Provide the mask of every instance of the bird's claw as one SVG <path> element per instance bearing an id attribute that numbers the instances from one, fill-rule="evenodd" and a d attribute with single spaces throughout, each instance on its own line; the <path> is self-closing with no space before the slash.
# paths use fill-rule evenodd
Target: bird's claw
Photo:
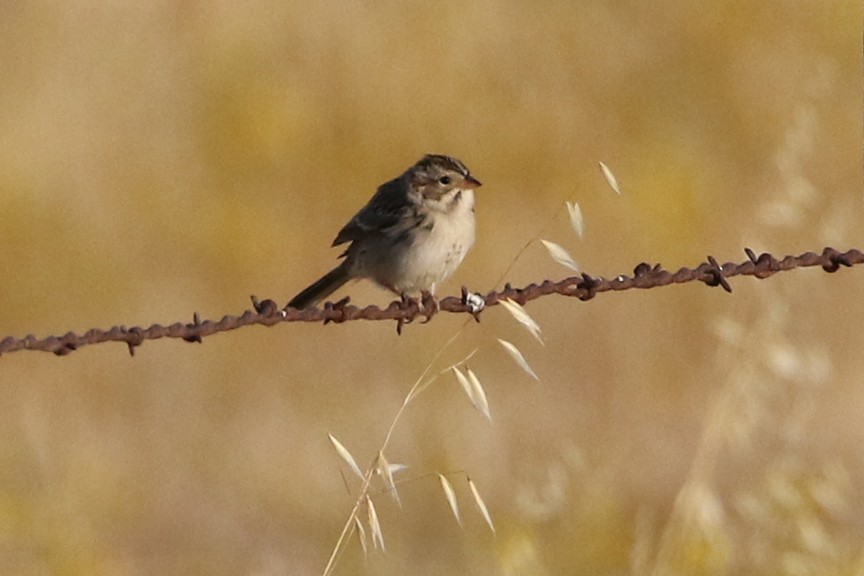
<path id="1" fill-rule="evenodd" d="M 422 309 L 422 305 L 418 299 L 411 296 L 404 292 L 403 291 L 400 295 L 399 309 L 408 312 Z M 403 326 L 413 322 L 415 312 L 410 314 L 410 316 L 404 317 L 400 317 L 397 321 L 397 334 L 401 335 Z"/>
<path id="2" fill-rule="evenodd" d="M 423 313 L 425 319 L 422 323 L 424 324 L 429 322 L 433 316 L 440 311 L 440 306 L 438 301 L 430 291 L 423 290 L 421 294 L 421 301 Z"/>

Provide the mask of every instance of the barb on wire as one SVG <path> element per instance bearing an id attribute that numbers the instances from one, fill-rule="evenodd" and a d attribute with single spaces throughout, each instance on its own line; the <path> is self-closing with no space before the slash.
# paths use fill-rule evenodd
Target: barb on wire
<path id="1" fill-rule="evenodd" d="M 473 314 L 478 322 L 480 313 L 469 299 L 470 293 L 463 288 L 461 297 L 447 297 L 437 302 L 427 297 L 420 300 L 406 298 L 392 302 L 386 309 L 373 305 L 362 308 L 350 305 L 347 297 L 335 303 L 328 302 L 321 308 L 302 310 L 279 306 L 271 299 L 260 301 L 252 296 L 253 310 L 247 310 L 239 316 L 226 315 L 217 321 L 203 320 L 195 312 L 191 323 L 178 322 L 167 326 L 154 324 L 146 328 L 115 326 L 107 330 L 93 328 L 82 335 L 69 332 L 63 335 L 38 338 L 31 334 L 21 338 L 9 336 L 0 340 L 0 354 L 24 350 L 46 351 L 62 356 L 87 345 L 109 342 L 121 342 L 126 344 L 131 355 L 144 341 L 165 338 L 180 338 L 187 342 L 202 342 L 204 337 L 250 325 L 272 326 L 284 322 L 308 322 L 339 323 L 356 320 L 396 320 L 398 329 L 419 317 L 428 322 L 437 311 Z M 856 249 L 840 252 L 827 246 L 819 253 L 807 252 L 797 256 L 787 256 L 779 260 L 770 254 L 764 253 L 758 256 L 748 248 L 744 249 L 748 259 L 740 263 L 719 263 L 711 256 L 694 268 L 681 268 L 675 272 L 669 272 L 660 265 L 640 264 L 635 267 L 632 276 L 620 275 L 610 279 L 582 274 L 557 281 L 547 280 L 520 288 L 514 288 L 507 284 L 502 291 L 491 291 L 483 297 L 486 308 L 497 305 L 501 300 L 508 299 L 522 304 L 554 293 L 586 301 L 603 292 L 654 288 L 672 284 L 700 281 L 709 286 L 721 286 L 726 292 L 732 292 L 728 279 L 737 276 L 753 276 L 760 279 L 797 268 L 819 266 L 827 272 L 864 263 L 864 253 Z"/>

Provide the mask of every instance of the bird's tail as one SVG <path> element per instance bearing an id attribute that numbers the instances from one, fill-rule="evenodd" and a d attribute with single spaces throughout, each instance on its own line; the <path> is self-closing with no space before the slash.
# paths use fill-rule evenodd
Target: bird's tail
<path id="1" fill-rule="evenodd" d="M 348 270 L 347 261 L 343 261 L 340 265 L 306 288 L 293 298 L 287 305 L 296 309 L 304 309 L 313 306 L 328 296 L 347 282 L 350 278 Z"/>

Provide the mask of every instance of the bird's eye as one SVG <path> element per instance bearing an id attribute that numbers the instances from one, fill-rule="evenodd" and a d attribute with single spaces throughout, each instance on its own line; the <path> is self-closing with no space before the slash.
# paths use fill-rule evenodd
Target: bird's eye
<path id="1" fill-rule="evenodd" d="M 450 184 L 452 180 L 450 176 L 441 176 L 438 180 L 440 184 L 445 185 L 445 186 Z"/>

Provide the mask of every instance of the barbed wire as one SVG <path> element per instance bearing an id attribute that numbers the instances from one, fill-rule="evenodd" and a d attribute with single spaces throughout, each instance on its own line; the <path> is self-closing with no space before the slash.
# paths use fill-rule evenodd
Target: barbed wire
<path id="1" fill-rule="evenodd" d="M 675 272 L 669 272 L 660 265 L 638 264 L 631 275 L 620 275 L 610 279 L 582 274 L 557 281 L 547 280 L 516 289 L 508 284 L 500 291 L 492 291 L 484 295 L 472 295 L 463 287 L 461 297 L 448 297 L 436 302 L 428 294 L 419 299 L 405 298 L 393 302 L 384 309 L 372 305 L 361 308 L 349 304 L 349 298 L 327 303 L 321 308 L 302 310 L 279 306 L 271 299 L 259 300 L 252 295 L 253 308 L 237 316 L 226 315 L 217 321 L 200 319 L 196 312 L 191 323 L 177 322 L 167 326 L 153 324 L 147 328 L 115 326 L 107 330 L 93 328 L 82 334 L 70 332 L 63 335 L 38 338 L 31 334 L 21 338 L 9 336 L 0 340 L 0 354 L 24 350 L 52 352 L 62 357 L 84 346 L 108 342 L 124 342 L 132 356 L 143 341 L 165 338 L 180 338 L 187 342 L 202 342 L 204 337 L 252 325 L 272 326 L 284 322 L 308 322 L 339 323 L 357 320 L 395 320 L 400 334 L 403 326 L 421 317 L 426 324 L 438 311 L 472 314 L 478 322 L 482 312 L 472 301 L 481 296 L 485 303 L 483 309 L 497 305 L 501 300 L 508 299 L 523 304 L 547 295 L 558 294 L 586 301 L 603 292 L 656 288 L 667 285 L 698 281 L 732 292 L 728 279 L 737 276 L 752 276 L 761 279 L 797 268 L 819 266 L 827 272 L 864 263 L 864 253 L 856 249 L 840 252 L 827 246 L 819 253 L 807 252 L 797 256 L 787 256 L 779 260 L 770 254 L 764 253 L 758 256 L 748 248 L 744 250 L 748 259 L 740 263 L 727 262 L 721 265 L 711 256 L 694 268 L 681 268 Z"/>

